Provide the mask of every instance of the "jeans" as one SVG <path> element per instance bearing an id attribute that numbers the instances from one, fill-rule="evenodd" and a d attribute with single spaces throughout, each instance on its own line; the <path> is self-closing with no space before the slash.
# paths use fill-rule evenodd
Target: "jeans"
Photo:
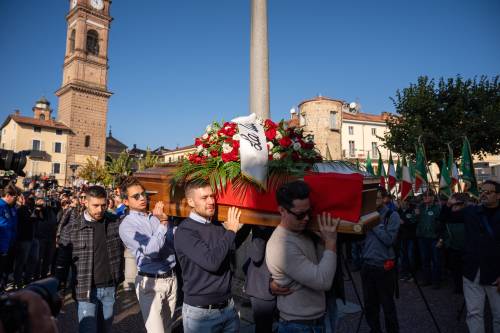
<path id="1" fill-rule="evenodd" d="M 473 333 L 485 332 L 484 315 L 485 299 L 487 296 L 489 302 L 493 321 L 493 333 L 500 333 L 500 293 L 496 291 L 496 286 L 490 285 L 479 285 L 480 271 L 478 270 L 474 281 L 470 281 L 465 277 L 463 277 L 463 291 L 467 309 L 466 322 L 470 332 Z"/>
<path id="2" fill-rule="evenodd" d="M 362 261 L 363 241 L 357 241 L 351 243 L 351 251 L 353 268 L 356 270 L 361 268 Z"/>
<path id="3" fill-rule="evenodd" d="M 183 305 L 182 312 L 184 333 L 235 333 L 239 332 L 240 327 L 240 323 L 238 315 L 234 306 L 234 302 L 232 299 L 227 307 L 220 309 L 204 309 L 189 305 L 185 303 Z"/>
<path id="4" fill-rule="evenodd" d="M 115 287 L 94 288 L 90 290 L 90 301 L 78 301 L 78 308 L 79 330 L 80 333 L 111 332 L 111 329 L 114 315 L 113 308 L 115 301 Z"/>
<path id="5" fill-rule="evenodd" d="M 361 270 L 362 287 L 364 299 L 365 313 L 367 322 L 370 328 L 372 333 L 382 333 L 379 315 L 381 305 L 384 313 L 385 325 L 387 333 L 394 333 L 399 332 L 399 326 L 394 298 L 395 284 L 395 269 L 387 271 L 382 267 L 377 267 L 364 264 Z"/>
<path id="6" fill-rule="evenodd" d="M 436 285 L 440 284 L 441 276 L 442 263 L 441 254 L 441 249 L 436 248 L 437 240 L 430 238 L 420 238 L 418 239 L 423 271 L 424 273 L 424 282 L 427 283 L 431 282 Z"/>
<path id="7" fill-rule="evenodd" d="M 326 292 L 326 303 L 325 326 L 325 332 L 328 333 L 334 333 L 336 328 L 336 324 L 338 317 L 338 311 L 335 292 L 334 293 L 334 288 L 331 288 L 330 290 Z"/>
<path id="8" fill-rule="evenodd" d="M 270 300 L 265 300 L 251 296 L 250 298 L 252 309 L 253 317 L 255 325 L 255 332 L 264 333 L 272 333 L 273 318 L 276 311 L 276 299 Z"/>
<path id="9" fill-rule="evenodd" d="M 325 326 L 323 325 L 309 325 L 287 321 L 284 321 L 280 320 L 278 327 L 278 333 L 324 333 L 325 331 Z"/>
<path id="10" fill-rule="evenodd" d="M 401 273 L 400 271 L 402 277 L 410 277 L 413 270 L 414 272 L 415 264 L 415 257 L 414 253 L 415 249 L 414 239 L 402 239 L 400 244 L 401 268 Z"/>

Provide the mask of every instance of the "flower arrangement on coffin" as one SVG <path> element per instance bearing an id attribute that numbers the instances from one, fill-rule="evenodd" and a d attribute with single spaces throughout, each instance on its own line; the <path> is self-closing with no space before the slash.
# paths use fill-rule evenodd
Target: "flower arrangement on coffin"
<path id="1" fill-rule="evenodd" d="M 313 164 L 322 160 L 320 153 L 316 150 L 312 135 L 304 135 L 303 130 L 297 127 L 289 127 L 286 121 L 281 120 L 278 124 L 269 119 L 262 120 L 257 118 L 257 121 L 264 129 L 268 159 L 267 164 L 267 184 L 259 184 L 241 172 L 240 147 L 242 136 L 239 132 L 239 128 L 237 122 L 214 122 L 206 127 L 206 131 L 202 136 L 195 139 L 196 152 L 192 153 L 182 163 L 173 179 L 175 185 L 189 181 L 204 180 L 209 182 L 214 190 L 220 191 L 224 189 L 229 181 L 236 188 L 252 185 L 262 188 L 269 187 L 275 187 L 291 178 L 300 178 L 304 176 L 305 172 L 311 168 Z"/>

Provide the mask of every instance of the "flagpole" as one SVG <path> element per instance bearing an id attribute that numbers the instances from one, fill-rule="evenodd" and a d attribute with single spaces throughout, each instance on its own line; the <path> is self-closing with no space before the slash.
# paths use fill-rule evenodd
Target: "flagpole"
<path id="1" fill-rule="evenodd" d="M 431 172 L 430 171 L 430 170 L 426 156 L 426 153 L 425 148 L 421 141 L 422 135 L 420 135 L 418 140 L 423 150 L 424 155 L 424 159 L 427 171 L 430 176 L 431 180 L 432 184 L 433 182 L 433 188 L 434 186 L 434 180 Z M 429 190 L 429 185 L 428 188 Z"/>

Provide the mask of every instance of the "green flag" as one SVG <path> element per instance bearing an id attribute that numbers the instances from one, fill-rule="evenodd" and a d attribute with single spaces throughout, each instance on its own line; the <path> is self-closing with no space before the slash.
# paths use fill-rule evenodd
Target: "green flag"
<path id="1" fill-rule="evenodd" d="M 371 159 L 370 156 L 370 152 L 368 152 L 368 156 L 366 162 L 366 171 L 372 175 L 374 175 L 374 172 Z"/>
<path id="2" fill-rule="evenodd" d="M 415 191 L 417 192 L 421 186 L 426 185 L 428 184 L 427 173 L 426 161 L 424 153 L 423 145 L 419 145 L 417 148 L 416 166 L 415 175 Z"/>
<path id="3" fill-rule="evenodd" d="M 439 186 L 440 194 L 444 194 L 448 199 L 451 195 L 452 191 L 451 192 L 451 187 L 452 183 L 449 170 L 448 168 L 448 164 L 445 157 L 443 157 L 442 164 L 440 172 L 440 182 Z"/>
<path id="4" fill-rule="evenodd" d="M 386 186 L 386 182 L 385 177 L 386 179 L 386 173 L 382 158 L 380 151 L 377 146 L 378 156 L 379 154 L 377 172 L 377 176 L 380 177 L 380 185 L 385 188 Z"/>
<path id="5" fill-rule="evenodd" d="M 402 167 L 400 162 L 400 158 L 398 156 L 398 160 L 396 166 L 396 176 L 398 181 L 401 181 L 402 179 Z"/>
<path id="6" fill-rule="evenodd" d="M 462 178 L 465 184 L 464 192 L 468 192 L 474 197 L 478 198 L 479 196 L 478 186 L 473 165 L 473 160 L 469 141 L 468 141 L 467 137 L 464 137 L 462 151 L 462 162 L 461 164 Z"/>

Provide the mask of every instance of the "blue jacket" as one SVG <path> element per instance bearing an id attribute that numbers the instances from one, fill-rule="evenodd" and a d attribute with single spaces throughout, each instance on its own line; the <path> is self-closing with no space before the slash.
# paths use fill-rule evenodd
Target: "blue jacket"
<path id="1" fill-rule="evenodd" d="M 15 239 L 17 223 L 17 209 L 14 207 L 10 207 L 4 200 L 0 198 L 0 253 L 7 253 L 9 248 Z"/>

